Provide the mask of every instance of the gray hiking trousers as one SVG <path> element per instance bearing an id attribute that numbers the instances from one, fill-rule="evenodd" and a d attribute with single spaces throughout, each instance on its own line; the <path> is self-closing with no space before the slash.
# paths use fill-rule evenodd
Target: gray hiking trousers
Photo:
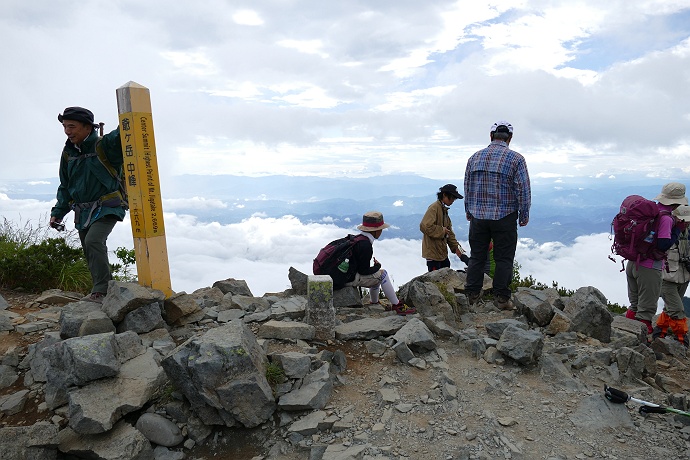
<path id="1" fill-rule="evenodd" d="M 87 228 L 79 231 L 79 235 L 81 243 L 92 279 L 93 285 L 91 292 L 107 293 L 108 283 L 112 278 L 110 268 L 106 243 L 107 239 L 118 220 L 117 216 L 113 215 L 107 215 L 89 224 Z"/>

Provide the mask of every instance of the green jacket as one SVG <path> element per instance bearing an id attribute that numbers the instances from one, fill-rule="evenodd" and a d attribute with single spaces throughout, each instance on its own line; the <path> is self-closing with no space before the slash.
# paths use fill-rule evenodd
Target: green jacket
<path id="1" fill-rule="evenodd" d="M 429 206 L 420 224 L 420 230 L 423 234 L 422 247 L 422 257 L 429 260 L 442 261 L 448 257 L 448 247 L 454 254 L 459 245 L 452 228 L 452 224 L 448 213 L 448 209 L 438 200 Z M 446 235 L 443 227 L 450 229 L 450 233 Z"/>
<path id="2" fill-rule="evenodd" d="M 119 128 L 105 135 L 100 139 L 95 129 L 84 141 L 79 149 L 67 139 L 61 159 L 59 172 L 60 184 L 57 190 L 57 202 L 51 211 L 51 216 L 61 219 L 71 210 L 75 210 L 75 227 L 79 230 L 86 228 L 90 223 L 107 215 L 114 215 L 122 222 L 126 209 L 110 200 L 104 206 L 99 199 L 120 190 L 118 180 L 111 175 L 96 155 L 87 157 L 81 156 L 102 149 L 106 157 L 115 170 L 119 171 L 123 164 L 123 159 Z"/>

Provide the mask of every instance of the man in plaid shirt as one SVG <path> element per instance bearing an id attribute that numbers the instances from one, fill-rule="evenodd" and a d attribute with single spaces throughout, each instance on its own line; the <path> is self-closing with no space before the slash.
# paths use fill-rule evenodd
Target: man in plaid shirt
<path id="1" fill-rule="evenodd" d="M 513 134 L 513 126 L 505 121 L 497 121 L 490 129 L 491 142 L 488 147 L 477 152 L 469 158 L 466 168 L 464 182 L 466 218 L 470 221 L 469 238 L 471 254 L 468 266 L 465 292 L 471 304 L 476 302 L 480 297 L 483 284 L 485 265 L 490 243 L 493 242 L 495 265 L 493 284 L 494 303 L 499 309 L 510 310 L 514 309 L 509 285 L 512 279 L 514 258 L 518 239 L 517 224 L 524 226 L 528 224 L 531 201 L 531 193 L 529 176 L 524 156 L 508 148 Z"/>

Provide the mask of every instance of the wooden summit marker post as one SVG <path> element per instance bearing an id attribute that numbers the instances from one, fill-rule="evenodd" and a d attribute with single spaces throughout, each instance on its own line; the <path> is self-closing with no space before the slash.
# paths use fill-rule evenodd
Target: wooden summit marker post
<path id="1" fill-rule="evenodd" d="M 116 90 L 127 193 L 129 198 L 130 214 L 139 284 L 163 291 L 167 298 L 172 294 L 159 179 L 149 89 L 131 81 Z"/>

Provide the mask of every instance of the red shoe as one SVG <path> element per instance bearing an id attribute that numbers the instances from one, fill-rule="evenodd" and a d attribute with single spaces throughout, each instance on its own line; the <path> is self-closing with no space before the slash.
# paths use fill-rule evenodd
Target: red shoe
<path id="1" fill-rule="evenodd" d="M 414 307 L 410 307 L 406 305 L 405 305 L 403 301 L 400 301 L 399 303 L 393 306 L 393 310 L 395 311 L 397 315 L 400 315 L 404 316 L 410 314 L 414 314 L 416 313 L 416 309 Z"/>
<path id="2" fill-rule="evenodd" d="M 631 309 L 628 309 L 625 314 L 625 317 L 629 319 L 635 320 L 636 318 L 636 312 Z"/>

